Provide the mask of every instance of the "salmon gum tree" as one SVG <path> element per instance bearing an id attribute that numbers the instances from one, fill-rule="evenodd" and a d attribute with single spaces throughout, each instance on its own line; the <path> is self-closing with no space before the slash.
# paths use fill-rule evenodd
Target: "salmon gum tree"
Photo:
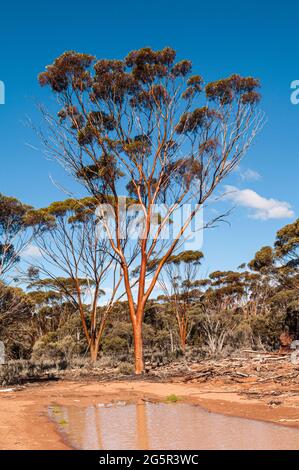
<path id="1" fill-rule="evenodd" d="M 61 55 L 39 75 L 40 86 L 49 86 L 54 93 L 59 104 L 58 115 L 42 110 L 49 128 L 42 136 L 47 149 L 87 190 L 101 204 L 109 204 L 116 223 L 106 228 L 112 253 L 121 266 L 133 330 L 136 374 L 141 374 L 144 369 L 142 331 L 145 307 L 165 263 L 179 247 L 191 222 L 205 205 L 219 184 L 239 163 L 260 127 L 262 118 L 257 105 L 260 99 L 258 91 L 259 81 L 255 78 L 236 75 L 206 84 L 201 76 L 192 74 L 192 63 L 188 60 L 176 61 L 176 53 L 171 47 L 156 51 L 148 48 L 132 51 L 122 60 L 97 59 L 90 55 L 70 51 Z M 123 210 L 121 199 L 124 194 L 134 199 L 139 208 L 138 236 L 133 237 L 125 222 L 120 215 Z M 192 205 L 192 209 L 172 238 L 166 240 L 161 233 L 172 223 L 173 213 L 187 203 Z M 165 209 L 157 218 L 155 207 L 161 203 Z M 148 267 L 154 264 L 156 268 L 148 279 Z"/>

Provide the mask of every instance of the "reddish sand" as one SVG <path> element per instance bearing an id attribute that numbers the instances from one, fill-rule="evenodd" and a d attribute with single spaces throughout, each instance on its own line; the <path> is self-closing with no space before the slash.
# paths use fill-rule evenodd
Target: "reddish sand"
<path id="1" fill-rule="evenodd" d="M 250 398 L 240 393 L 244 391 L 244 387 L 240 385 L 231 386 L 222 382 L 213 382 L 185 384 L 179 383 L 155 383 L 143 381 L 133 381 L 98 383 L 94 382 L 81 382 L 61 381 L 56 383 L 50 382 L 40 385 L 30 385 L 19 390 L 7 391 L 0 389 L 0 449 L 66 449 L 70 449 L 62 440 L 55 427 L 48 417 L 48 406 L 52 404 L 67 405 L 75 404 L 80 405 L 99 402 L 106 403 L 116 400 L 134 401 L 140 399 L 165 400 L 167 396 L 174 394 L 180 397 L 184 402 L 198 404 L 211 411 L 248 418 L 269 421 L 290 426 L 299 426 L 299 395 L 284 393 L 275 401 L 274 397 L 260 398 Z"/>

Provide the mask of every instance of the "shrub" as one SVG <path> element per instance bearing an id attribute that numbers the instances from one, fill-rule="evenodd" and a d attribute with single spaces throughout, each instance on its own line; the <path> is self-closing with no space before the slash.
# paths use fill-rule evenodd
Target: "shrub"
<path id="1" fill-rule="evenodd" d="M 170 403 L 175 403 L 179 401 L 180 399 L 177 395 L 173 394 L 170 395 L 166 397 L 166 401 Z"/>
<path id="2" fill-rule="evenodd" d="M 104 338 L 102 344 L 102 349 L 105 355 L 106 354 L 113 354 L 117 353 L 128 352 L 128 345 L 126 339 L 122 338 L 119 336 L 114 336 L 110 334 L 105 337 Z"/>
<path id="3" fill-rule="evenodd" d="M 125 363 L 120 364 L 118 368 L 118 372 L 121 374 L 126 375 L 130 375 L 134 374 L 134 368 L 133 364 L 127 362 L 123 362 Z"/>
<path id="4" fill-rule="evenodd" d="M 57 341 L 57 334 L 52 332 L 46 335 L 45 335 L 38 340 L 35 344 L 33 348 L 32 359 L 34 360 L 51 358 L 52 359 L 65 359 L 69 360 L 75 352 L 76 348 L 76 343 L 74 339 L 69 335 Z"/>
<path id="5" fill-rule="evenodd" d="M 263 314 L 259 314 L 251 318 L 250 324 L 252 329 L 253 341 L 253 346 L 257 346 L 262 345 L 268 349 L 275 349 L 279 347 L 279 339 L 280 335 L 285 328 L 285 315 L 282 311 L 277 313 L 272 311 Z"/>
<path id="6" fill-rule="evenodd" d="M 16 360 L 0 366 L 0 385 L 3 386 L 11 385 L 26 382 L 30 380 L 37 380 L 47 374 L 47 378 L 50 378 L 57 371 L 66 369 L 67 365 L 67 362 L 63 360 L 59 361 L 36 361 Z"/>

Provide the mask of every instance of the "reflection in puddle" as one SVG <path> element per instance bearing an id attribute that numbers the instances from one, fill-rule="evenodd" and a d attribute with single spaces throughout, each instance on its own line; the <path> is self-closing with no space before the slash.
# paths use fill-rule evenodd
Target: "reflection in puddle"
<path id="1" fill-rule="evenodd" d="M 163 449 L 167 450 L 176 449 L 287 449 L 299 449 L 299 430 L 263 422 L 225 416 L 208 412 L 197 406 L 185 404 L 155 404 L 151 403 L 129 404 L 120 403 L 111 405 L 90 405 L 86 407 L 72 406 L 65 407 L 53 406 L 49 410 L 51 418 L 56 422 L 59 430 L 73 448 L 82 449 L 117 449 L 121 450 L 142 449 Z"/>

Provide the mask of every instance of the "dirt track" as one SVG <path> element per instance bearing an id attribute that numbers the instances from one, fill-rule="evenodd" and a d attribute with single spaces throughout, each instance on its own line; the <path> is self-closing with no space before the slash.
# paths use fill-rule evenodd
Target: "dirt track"
<path id="1" fill-rule="evenodd" d="M 201 405 L 211 411 L 254 419 L 270 421 L 289 426 L 299 426 L 299 387 L 292 386 L 292 390 L 280 383 L 271 382 L 257 386 L 250 383 L 250 379 L 246 378 L 240 383 L 231 383 L 221 380 L 213 380 L 202 383 L 182 383 L 177 378 L 172 382 L 162 383 L 141 381 L 104 382 L 100 383 L 93 381 L 75 382 L 69 381 L 49 382 L 42 385 L 30 385 L 19 390 L 9 391 L 0 391 L 0 449 L 68 449 L 67 445 L 62 441 L 54 426 L 49 420 L 47 411 L 50 404 L 83 404 L 105 402 L 120 400 L 131 401 L 142 398 L 157 400 L 164 400 L 169 394 L 175 394 L 187 402 Z"/>

